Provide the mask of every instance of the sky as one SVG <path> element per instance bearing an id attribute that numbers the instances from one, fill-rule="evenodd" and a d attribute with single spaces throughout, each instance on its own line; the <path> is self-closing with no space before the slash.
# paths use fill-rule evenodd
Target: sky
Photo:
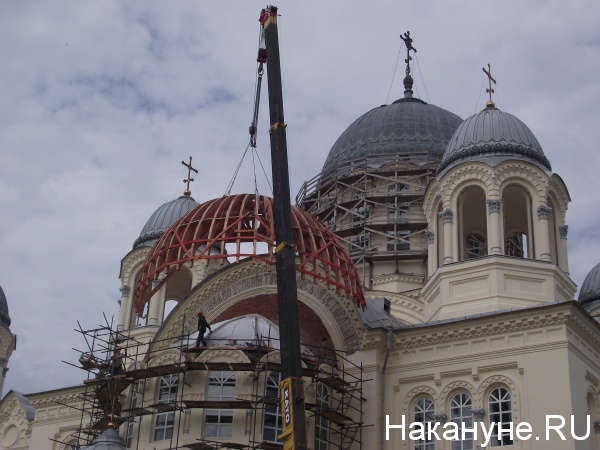
<path id="1" fill-rule="evenodd" d="M 17 349 L 10 359 L 4 394 L 12 389 L 25 394 L 77 384 L 85 378 L 86 373 L 60 361 L 75 363 L 86 342 L 76 328 L 90 329 L 118 319 L 119 265 L 155 208 L 183 193 L 186 171 L 180 162 L 191 156 L 198 171 L 191 189 L 198 203 L 223 196 L 247 146 L 254 98 L 260 9 L 266 4 L 254 1 L 97 1 L 0 1 L 0 283 L 8 299 L 12 332 L 18 335 Z M 277 5 L 292 197 L 305 181 L 318 174 L 332 145 L 349 124 L 368 110 L 402 97 L 403 55 L 396 69 L 402 33 L 409 30 L 417 52 L 414 66 L 415 96 L 466 118 L 485 107 L 486 78 L 481 69 L 491 63 L 497 106 L 523 120 L 538 138 L 555 171 L 564 179 L 572 199 L 567 215 L 570 274 L 577 286 L 600 260 L 599 155 L 596 142 L 600 127 L 600 4 L 596 1 L 515 0 L 495 1 L 370 1 L 343 0 L 318 2 L 281 0 Z M 270 177 L 266 84 L 265 80 L 257 151 Z M 255 192 L 255 180 L 252 157 L 246 157 L 231 193 Z M 256 185 L 261 194 L 272 195 L 261 169 L 256 170 Z"/>

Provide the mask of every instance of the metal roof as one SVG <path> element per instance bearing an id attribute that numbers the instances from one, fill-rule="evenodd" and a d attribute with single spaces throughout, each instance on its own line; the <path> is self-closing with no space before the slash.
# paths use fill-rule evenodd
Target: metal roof
<path id="1" fill-rule="evenodd" d="M 600 262 L 588 273 L 581 287 L 578 298 L 578 302 L 586 307 L 587 310 L 590 307 L 596 307 L 591 303 L 600 304 Z"/>
<path id="2" fill-rule="evenodd" d="M 359 313 L 366 328 L 371 329 L 379 328 L 394 329 L 407 325 L 408 323 L 391 315 L 385 308 L 386 299 L 382 297 L 378 297 L 374 298 L 365 298 L 367 308 L 363 309 L 359 309 Z"/>
<path id="3" fill-rule="evenodd" d="M 172 224 L 200 205 L 190 196 L 183 195 L 176 199 L 161 205 L 152 215 L 146 223 L 141 232 L 139 237 L 135 241 L 133 245 L 134 249 L 140 246 L 152 246 Z"/>
<path id="4" fill-rule="evenodd" d="M 539 142 L 529 128 L 517 117 L 493 107 L 486 107 L 485 109 L 468 118 L 457 128 L 449 142 L 438 170 L 438 174 L 441 174 L 450 168 L 462 162 L 469 161 L 481 161 L 493 158 L 500 160 L 511 158 L 523 159 L 533 163 L 543 169 L 551 171 L 551 164 L 544 154 Z"/>
<path id="5" fill-rule="evenodd" d="M 9 315 L 7 299 L 1 286 L 0 287 L 0 324 L 4 325 L 8 328 L 9 326 L 10 328 L 11 320 Z"/>
<path id="6" fill-rule="evenodd" d="M 122 439 L 119 435 L 115 429 L 109 428 L 93 440 L 92 444 L 81 450 L 124 450 L 127 448 L 124 443 Z"/>
<path id="7" fill-rule="evenodd" d="M 35 417 L 36 410 L 31 404 L 28 398 L 24 395 L 16 391 L 12 391 L 15 395 L 22 409 L 23 410 L 28 421 L 33 421 Z"/>
<path id="8" fill-rule="evenodd" d="M 389 105 L 385 105 L 375 108 L 361 116 L 348 127 L 340 136 L 331 149 L 323 167 L 322 172 L 334 169 L 338 164 L 358 158 L 385 154 L 389 155 L 426 154 L 426 161 L 439 162 L 450 138 L 462 121 L 460 117 L 448 111 L 415 98 L 403 98 Z"/>

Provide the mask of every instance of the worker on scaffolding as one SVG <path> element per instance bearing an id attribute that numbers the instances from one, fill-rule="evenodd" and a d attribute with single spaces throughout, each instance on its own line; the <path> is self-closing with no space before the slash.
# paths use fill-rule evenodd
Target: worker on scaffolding
<path id="1" fill-rule="evenodd" d="M 118 375 L 124 372 L 124 367 L 123 363 L 124 359 L 124 354 L 121 352 L 122 348 L 121 346 L 117 346 L 111 359 L 111 364 L 110 371 L 111 375 Z"/>
<path id="2" fill-rule="evenodd" d="M 201 342 L 202 346 L 206 347 L 208 346 L 204 338 L 207 329 L 212 332 L 210 325 L 207 321 L 203 311 L 199 311 L 197 314 L 198 318 L 198 336 L 196 342 L 196 347 L 200 347 Z"/>

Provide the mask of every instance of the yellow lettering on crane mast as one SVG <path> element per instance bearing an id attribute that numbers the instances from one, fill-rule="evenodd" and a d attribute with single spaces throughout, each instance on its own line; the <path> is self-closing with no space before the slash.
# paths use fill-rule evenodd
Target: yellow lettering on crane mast
<path id="1" fill-rule="evenodd" d="M 294 428 L 293 426 L 294 422 L 293 415 L 294 402 L 292 399 L 293 388 L 292 387 L 292 383 L 295 377 L 289 377 L 281 381 L 280 391 L 281 405 L 280 409 L 283 421 L 282 422 L 282 433 L 278 436 L 278 440 L 282 441 L 283 445 L 283 450 L 294 450 Z"/>

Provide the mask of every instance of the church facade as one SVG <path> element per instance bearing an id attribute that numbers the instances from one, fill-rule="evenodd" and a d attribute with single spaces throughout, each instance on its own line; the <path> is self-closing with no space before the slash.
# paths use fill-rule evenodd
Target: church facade
<path id="1" fill-rule="evenodd" d="M 308 449 L 360 449 L 463 450 L 494 447 L 513 449 L 600 449 L 600 288 L 600 264 L 589 273 L 575 302 L 576 287 L 569 277 L 567 244 L 569 192 L 529 128 L 518 118 L 495 107 L 491 97 L 485 109 L 464 120 L 450 112 L 413 97 L 411 75 L 407 69 L 404 98 L 373 109 L 352 123 L 331 149 L 321 172 L 303 185 L 292 213 L 295 244 Z M 118 328 L 94 330 L 98 345 L 79 360 L 87 375 L 82 385 L 33 394 L 7 393 L 0 404 L 0 449 L 83 449 L 112 422 L 127 449 L 163 449 L 280 448 L 281 417 L 278 404 L 280 376 L 279 337 L 274 258 L 273 200 L 257 195 L 235 195 L 198 204 L 189 193 L 157 208 L 120 264 L 121 295 Z M 15 341 L 4 318 L 0 323 L 2 365 L 6 365 Z M 198 337 L 198 312 L 205 316 L 211 329 Z M 437 433 L 418 433 L 433 428 Z"/>

